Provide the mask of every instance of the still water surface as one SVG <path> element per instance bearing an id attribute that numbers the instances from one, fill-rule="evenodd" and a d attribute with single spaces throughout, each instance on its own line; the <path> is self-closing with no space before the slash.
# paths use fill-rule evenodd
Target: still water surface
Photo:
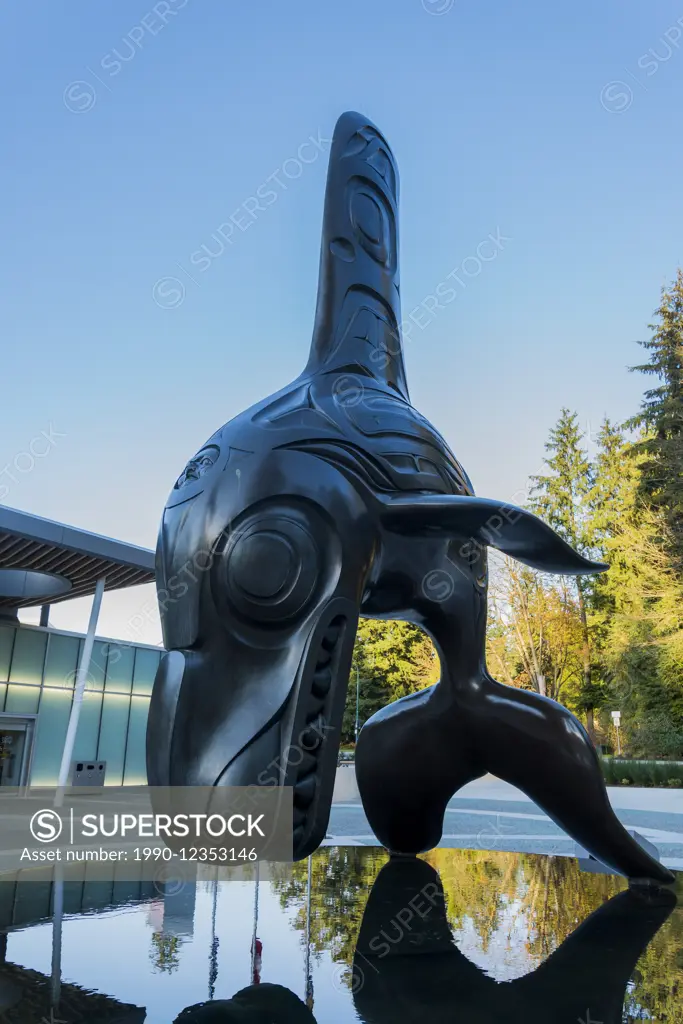
<path id="1" fill-rule="evenodd" d="M 59 1004 L 50 1008 L 54 932 L 50 920 L 50 885 L 0 883 L 0 931 L 8 934 L 0 949 L 0 1023 L 84 1022 L 92 1024 L 171 1024 L 188 1006 L 211 1003 L 179 1019 L 183 1022 L 258 1024 L 415 1024 L 464 1021 L 593 1024 L 643 1020 L 683 1024 L 683 877 L 679 878 L 680 904 L 676 908 L 671 897 L 647 901 L 628 893 L 622 878 L 581 873 L 573 860 L 490 852 L 439 849 L 417 862 L 393 862 L 379 849 L 346 847 L 320 849 L 309 863 L 271 867 L 270 877 L 217 883 L 207 880 L 184 886 L 141 884 L 67 886 L 62 938 Z"/>

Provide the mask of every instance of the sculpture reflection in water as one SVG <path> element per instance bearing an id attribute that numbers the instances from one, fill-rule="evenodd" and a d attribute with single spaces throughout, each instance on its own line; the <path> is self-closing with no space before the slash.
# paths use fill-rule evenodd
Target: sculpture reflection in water
<path id="1" fill-rule="evenodd" d="M 173 1024 L 318 1024 L 312 1013 L 296 995 L 284 986 L 264 983 L 250 986 L 238 992 L 231 1000 L 218 1000 L 194 1005 L 184 1009 Z"/>
<path id="2" fill-rule="evenodd" d="M 511 982 L 497 982 L 467 959 L 456 946 L 448 923 L 444 893 L 438 873 L 422 859 L 394 857 L 382 868 L 371 890 L 358 937 L 350 982 L 357 1019 L 366 1024 L 450 1024 L 455 1021 L 476 1020 L 484 1024 L 515 1020 L 529 1024 L 575 1024 L 579 1021 L 607 1024 L 621 1024 L 627 987 L 637 962 L 676 904 L 675 894 L 665 889 L 624 891 L 599 907 L 534 971 Z M 315 1024 L 316 1018 L 297 996 L 279 985 L 250 986 L 228 1001 L 201 1004 L 183 1011 L 176 1024 Z"/>
<path id="3" fill-rule="evenodd" d="M 427 1018 L 432 1024 L 457 1020 L 475 1020 L 483 1022 L 522 1021 L 526 1024 L 576 1024 L 577 1020 L 621 1024 L 626 989 L 637 961 L 676 905 L 675 894 L 665 889 L 624 891 L 595 910 L 536 970 L 514 981 L 498 983 L 469 961 L 455 946 L 447 919 L 444 892 L 437 872 L 422 860 L 394 858 L 379 873 L 365 910 L 354 959 L 352 984 L 356 1009 L 364 1024 L 414 1024 Z"/>
<path id="4" fill-rule="evenodd" d="M 411 404 L 402 353 L 398 250 L 398 172 L 392 151 L 380 131 L 360 114 L 346 112 L 337 123 L 331 149 L 325 201 L 317 308 L 308 363 L 298 379 L 231 420 L 204 443 L 179 476 L 164 510 L 158 545 L 157 584 L 165 647 L 151 698 L 147 740 L 148 782 L 154 786 L 280 785 L 294 789 L 294 858 L 301 859 L 320 846 L 329 820 L 346 689 L 359 615 L 411 621 L 429 632 L 441 657 L 441 682 L 379 711 L 362 729 L 355 762 L 362 801 L 374 834 L 390 852 L 413 854 L 430 849 L 440 840 L 446 804 L 459 788 L 489 771 L 524 790 L 549 816 L 604 864 L 636 881 L 672 882 L 672 875 L 628 834 L 611 809 L 593 743 L 578 720 L 553 700 L 496 683 L 485 664 L 488 545 L 548 574 L 591 574 L 607 568 L 585 559 L 540 519 L 505 502 L 475 497 L 470 479 L 440 434 Z"/>

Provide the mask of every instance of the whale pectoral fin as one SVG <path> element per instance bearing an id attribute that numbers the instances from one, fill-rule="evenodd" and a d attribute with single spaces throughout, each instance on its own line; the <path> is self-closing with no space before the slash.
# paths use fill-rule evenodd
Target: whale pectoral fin
<path id="1" fill-rule="evenodd" d="M 522 508 L 497 500 L 461 495 L 423 495 L 382 498 L 380 515 L 385 528 L 393 532 L 422 537 L 426 536 L 445 535 L 463 540 L 463 557 L 467 557 L 470 552 L 468 544 L 491 546 L 531 567 L 548 573 L 574 575 L 592 574 L 605 571 L 609 566 L 585 558 L 570 546 L 564 539 L 542 520 Z"/>

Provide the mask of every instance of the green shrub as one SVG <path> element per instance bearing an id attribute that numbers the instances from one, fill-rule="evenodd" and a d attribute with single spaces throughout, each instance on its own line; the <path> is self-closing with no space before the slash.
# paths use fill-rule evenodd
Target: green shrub
<path id="1" fill-rule="evenodd" d="M 683 765 L 665 761 L 642 761 L 619 758 L 600 758 L 604 778 L 607 785 L 633 785 L 639 787 L 669 787 L 683 786 Z"/>
<path id="2" fill-rule="evenodd" d="M 671 764 L 666 762 L 656 762 L 651 765 L 651 771 L 653 779 L 652 785 L 664 787 L 669 784 L 669 779 L 673 773 Z"/>
<path id="3" fill-rule="evenodd" d="M 653 768 L 649 763 L 645 762 L 634 761 L 629 764 L 629 775 L 632 781 L 633 785 L 640 787 L 646 787 L 654 785 L 653 774 Z"/>
<path id="4" fill-rule="evenodd" d="M 627 720 L 625 726 L 627 749 L 628 754 L 634 758 L 670 759 L 674 760 L 683 758 L 683 733 L 671 719 L 668 715 L 660 713 L 630 722 Z"/>
<path id="5" fill-rule="evenodd" d="M 600 758 L 600 761 L 604 779 L 607 785 L 615 784 L 613 763 L 611 759 L 604 758 Z"/>

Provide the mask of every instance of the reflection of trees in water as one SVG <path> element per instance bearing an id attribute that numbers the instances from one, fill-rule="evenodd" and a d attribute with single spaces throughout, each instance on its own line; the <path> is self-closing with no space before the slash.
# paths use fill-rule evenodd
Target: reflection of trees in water
<path id="1" fill-rule="evenodd" d="M 351 963 L 363 913 L 370 889 L 381 867 L 389 859 L 384 850 L 376 848 L 348 847 L 321 848 L 312 858 L 311 911 L 311 951 L 317 955 L 327 950 L 334 961 Z M 297 910 L 293 926 L 305 933 L 306 924 L 307 860 L 289 866 L 285 875 L 273 880 L 272 884 L 283 908 Z"/>
<path id="2" fill-rule="evenodd" d="M 519 859 L 508 854 L 486 853 L 481 851 L 438 849 L 429 853 L 425 858 L 440 875 L 444 891 L 449 924 L 455 929 L 462 929 L 469 921 L 484 950 L 488 949 L 491 938 L 500 926 L 503 913 L 507 910 L 510 899 L 516 892 L 521 869 Z"/>
<path id="3" fill-rule="evenodd" d="M 149 958 L 155 969 L 160 972 L 172 974 L 179 967 L 180 959 L 180 949 L 181 943 L 179 937 L 170 935 L 158 931 L 153 933 Z"/>
<path id="4" fill-rule="evenodd" d="M 577 861 L 566 858 L 551 858 L 547 859 L 526 856 L 524 890 L 521 900 L 523 911 L 527 917 L 531 928 L 527 949 L 529 957 L 537 965 L 549 956 L 595 909 L 628 887 L 626 880 L 618 876 L 599 874 L 589 874 L 581 871 Z"/>
<path id="5" fill-rule="evenodd" d="M 582 873 L 576 861 L 566 858 L 553 858 L 497 852 L 443 849 L 430 852 L 425 859 L 440 873 L 446 897 L 449 922 L 453 928 L 460 929 L 469 921 L 485 952 L 505 915 L 509 926 L 511 915 L 515 924 L 525 926 L 518 930 L 528 936 L 523 949 L 534 967 L 548 956 L 593 910 L 626 887 L 625 880 L 614 876 Z"/>
<path id="6" fill-rule="evenodd" d="M 642 1019 L 638 1015 L 638 1008 L 646 1008 L 654 1020 L 668 1024 L 683 1024 L 683 907 L 678 907 L 650 944 L 638 963 L 633 978 L 633 986 L 627 1006 L 633 1006 L 632 1016 L 625 1020 Z"/>
<path id="7" fill-rule="evenodd" d="M 531 969 L 543 962 L 592 912 L 626 887 L 626 880 L 617 876 L 581 872 L 575 859 L 472 850 L 435 849 L 424 857 L 439 872 L 445 893 L 449 923 L 455 931 L 470 925 L 485 952 L 503 923 L 525 937 L 521 946 Z M 321 849 L 314 855 L 312 865 L 311 949 L 314 955 L 327 950 L 333 961 L 351 964 L 363 913 L 370 889 L 388 854 L 377 848 L 346 847 Z M 648 1018 L 667 1024 L 683 1024 L 683 906 L 672 914 L 638 962 L 627 999 L 624 1022 Z M 294 924 L 305 942 L 307 862 L 296 863 L 272 883 L 284 909 L 295 910 Z"/>

